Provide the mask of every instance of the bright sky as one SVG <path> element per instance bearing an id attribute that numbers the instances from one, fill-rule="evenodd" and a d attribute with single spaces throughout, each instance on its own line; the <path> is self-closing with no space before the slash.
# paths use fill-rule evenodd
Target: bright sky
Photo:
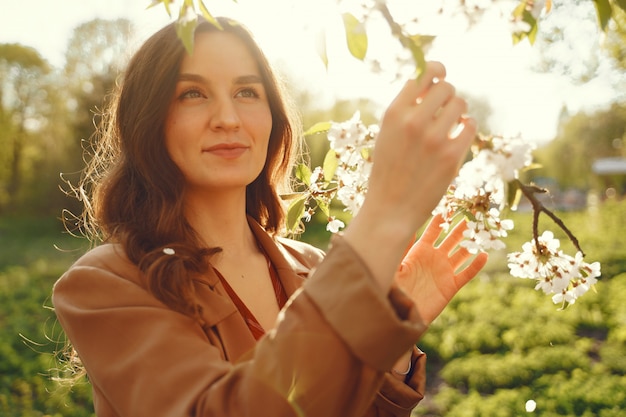
<path id="1" fill-rule="evenodd" d="M 487 99 L 493 111 L 490 123 L 495 133 L 512 134 L 520 133 L 529 140 L 543 142 L 554 137 L 561 108 L 565 104 L 571 112 L 605 105 L 616 95 L 604 76 L 586 85 L 572 85 L 567 78 L 533 72 L 528 69 L 537 58 L 537 49 L 526 42 L 513 47 L 507 22 L 508 8 L 503 18 L 495 12 L 485 18 L 488 24 L 481 24 L 468 33 L 462 21 L 448 18 L 439 20 L 435 17 L 419 20 L 419 32 L 436 34 L 438 38 L 426 58 L 441 61 L 447 66 L 449 80 L 462 92 Z M 373 75 L 360 63 L 348 57 L 344 39 L 337 30 L 340 26 L 335 0 L 240 0 L 236 3 L 231 0 L 205 0 L 205 4 L 215 13 L 236 17 L 251 28 L 272 60 L 285 67 L 289 75 L 327 99 L 335 97 L 368 97 L 382 103 L 389 103 L 401 85 L 392 82 L 390 76 Z M 162 5 L 146 10 L 149 0 L 0 0 L 0 43 L 19 43 L 34 47 L 55 66 L 62 67 L 68 39 L 75 27 L 97 17 L 105 19 L 124 17 L 132 20 L 143 39 L 170 21 Z M 560 52 L 582 56 L 579 62 L 584 69 L 585 59 L 597 45 L 599 37 L 592 15 L 590 21 L 578 20 L 573 26 L 580 38 L 576 43 L 578 50 Z M 329 43 L 330 53 L 339 54 L 326 70 L 314 52 L 315 35 L 321 23 L 336 37 Z M 386 43 L 377 45 L 375 36 L 370 34 L 370 51 L 383 54 Z M 424 10 L 407 10 L 397 15 L 424 17 Z M 438 2 L 397 2 L 401 5 L 432 5 L 446 3 L 442 0 Z"/>

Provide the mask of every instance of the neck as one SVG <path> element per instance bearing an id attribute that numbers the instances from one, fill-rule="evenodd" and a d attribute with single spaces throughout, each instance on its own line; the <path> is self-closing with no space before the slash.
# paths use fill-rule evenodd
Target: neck
<path id="1" fill-rule="evenodd" d="M 230 191 L 221 193 L 202 194 L 190 193 L 185 197 L 185 214 L 189 222 L 204 243 L 209 247 L 222 247 L 222 257 L 241 256 L 257 251 L 256 239 L 248 224 L 246 212 L 246 199 L 245 190 Z"/>

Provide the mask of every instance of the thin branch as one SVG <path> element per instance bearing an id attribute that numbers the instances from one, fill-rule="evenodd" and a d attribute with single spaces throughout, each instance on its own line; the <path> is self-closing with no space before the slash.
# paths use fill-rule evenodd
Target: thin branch
<path id="1" fill-rule="evenodd" d="M 523 184 L 520 180 L 515 180 L 520 189 L 526 198 L 530 201 L 533 208 L 533 234 L 539 255 L 541 251 L 538 238 L 538 221 L 540 213 L 543 212 L 555 222 L 566 234 L 577 250 L 581 252 L 583 256 L 585 255 L 579 244 L 578 240 L 558 216 L 548 209 L 536 198 L 535 194 L 542 194 L 548 191 L 544 188 L 539 187 L 533 184 Z"/>

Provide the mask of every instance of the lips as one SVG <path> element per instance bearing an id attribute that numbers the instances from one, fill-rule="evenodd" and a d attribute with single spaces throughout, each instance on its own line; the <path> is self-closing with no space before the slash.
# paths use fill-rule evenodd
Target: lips
<path id="1" fill-rule="evenodd" d="M 229 159 L 233 159 L 239 157 L 249 149 L 249 147 L 243 144 L 237 143 L 222 143 L 203 149 L 203 153 L 207 153 L 224 158 Z"/>

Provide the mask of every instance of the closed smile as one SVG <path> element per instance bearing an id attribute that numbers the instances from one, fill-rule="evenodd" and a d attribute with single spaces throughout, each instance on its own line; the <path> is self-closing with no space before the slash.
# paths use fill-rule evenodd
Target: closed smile
<path id="1" fill-rule="evenodd" d="M 203 153 L 209 153 L 213 155 L 228 159 L 234 159 L 240 156 L 248 150 L 250 147 L 239 143 L 222 143 L 203 149 Z"/>

